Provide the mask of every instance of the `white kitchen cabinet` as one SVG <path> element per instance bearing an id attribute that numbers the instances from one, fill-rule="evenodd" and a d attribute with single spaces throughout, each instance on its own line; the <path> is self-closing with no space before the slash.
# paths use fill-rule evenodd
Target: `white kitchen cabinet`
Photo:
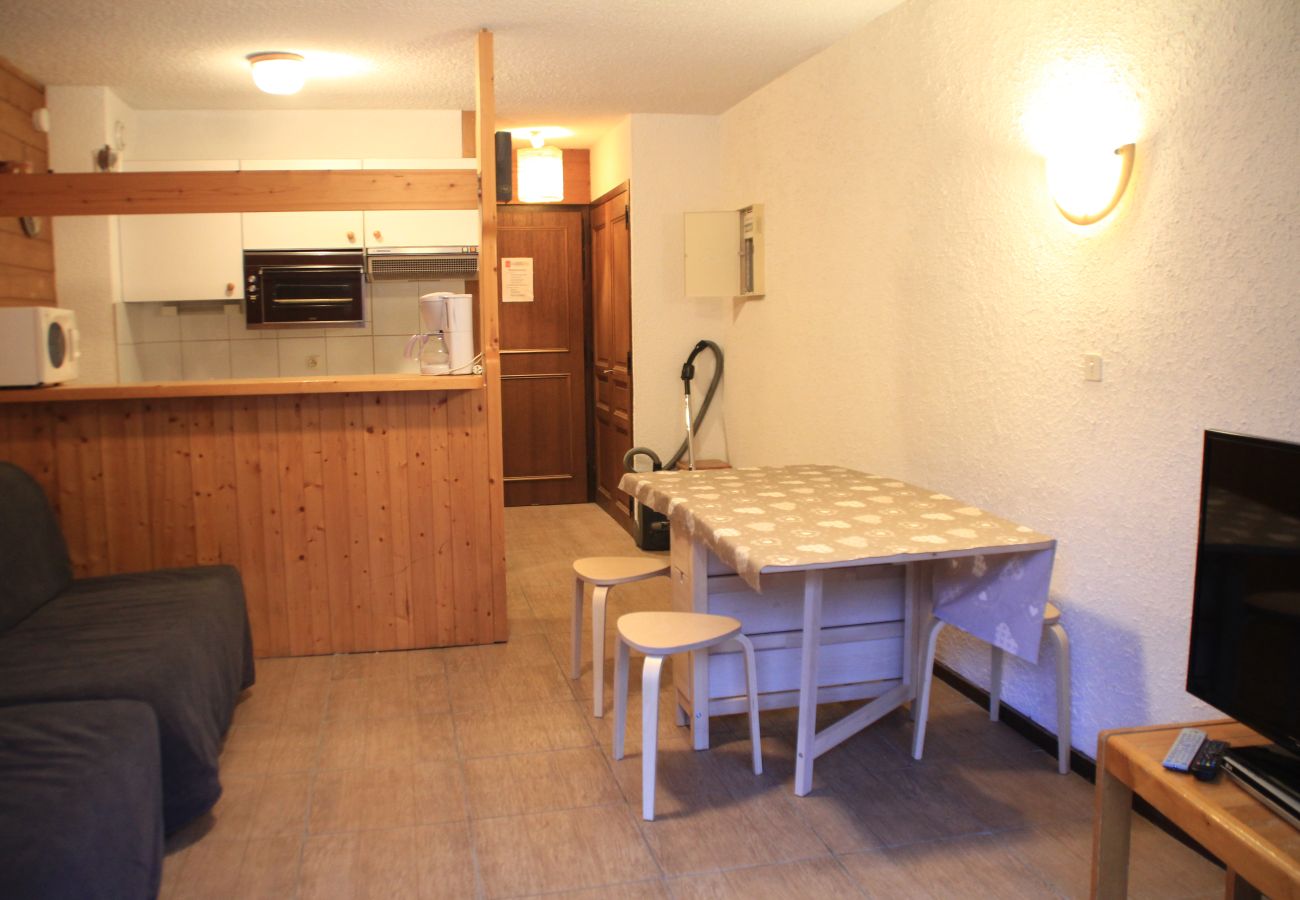
<path id="1" fill-rule="evenodd" d="M 126 215 L 118 217 L 123 300 L 127 302 L 217 300 L 240 299 L 244 297 L 241 228 L 240 214 L 236 213 L 202 213 L 198 214 Z M 122 167 L 129 172 L 238 170 L 238 162 L 233 160 L 209 161 L 130 161 Z"/>
<path id="2" fill-rule="evenodd" d="M 364 212 L 364 238 L 366 247 L 477 246 L 480 238 L 479 214 L 477 210 L 373 210 Z M 367 159 L 362 162 L 362 169 L 475 169 L 476 161 L 472 158 L 449 158 L 391 159 Z"/>
<path id="3" fill-rule="evenodd" d="M 243 247 L 250 250 L 303 249 L 360 249 L 363 245 L 363 214 L 357 210 L 338 211 L 260 212 L 242 214 Z M 361 168 L 361 160 L 302 159 L 296 160 L 242 160 L 242 170 L 355 170 Z"/>

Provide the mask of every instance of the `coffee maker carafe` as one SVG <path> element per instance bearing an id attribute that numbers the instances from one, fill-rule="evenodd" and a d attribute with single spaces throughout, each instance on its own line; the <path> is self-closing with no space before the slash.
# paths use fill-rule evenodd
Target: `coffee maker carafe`
<path id="1" fill-rule="evenodd" d="M 407 358 L 419 359 L 421 374 L 471 374 L 474 362 L 474 347 L 472 301 L 471 295 L 439 292 L 422 295 L 419 301 L 423 331 L 411 337 L 407 344 L 405 354 Z"/>

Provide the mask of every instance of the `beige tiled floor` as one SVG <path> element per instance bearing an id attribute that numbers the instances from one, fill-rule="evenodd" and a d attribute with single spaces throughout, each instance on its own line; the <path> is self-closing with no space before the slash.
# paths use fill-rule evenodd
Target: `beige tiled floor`
<path id="1" fill-rule="evenodd" d="M 224 796 L 212 813 L 169 841 L 164 898 L 490 898 L 546 895 L 567 898 L 1083 897 L 1088 892 L 1092 788 L 1077 776 L 1057 776 L 1053 759 L 938 682 L 924 762 L 909 758 L 910 722 L 895 713 L 818 761 L 814 793 L 804 799 L 792 796 L 794 712 L 763 714 L 765 775 L 751 775 L 744 717 L 715 721 L 712 751 L 696 754 L 663 706 L 656 822 L 640 820 L 639 703 L 633 701 L 627 759 L 610 758 L 612 713 L 600 721 L 590 717 L 590 663 L 579 681 L 568 680 L 569 561 L 578 556 L 631 552 L 631 540 L 594 506 L 512 509 L 507 513 L 511 642 L 493 647 L 260 661 L 257 683 L 239 705 L 222 757 Z M 1132 897 L 1210 897 L 1222 894 L 1222 872 L 1143 821 L 1135 820 Z M 667 605 L 667 581 L 663 579 L 617 589 L 612 614 Z"/>

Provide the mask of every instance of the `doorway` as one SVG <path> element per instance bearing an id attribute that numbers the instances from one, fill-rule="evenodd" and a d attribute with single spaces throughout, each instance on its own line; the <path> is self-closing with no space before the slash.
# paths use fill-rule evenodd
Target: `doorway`
<path id="1" fill-rule="evenodd" d="M 580 207 L 498 205 L 498 252 L 503 273 L 508 260 L 531 260 L 531 289 L 520 292 L 532 298 L 510 301 L 506 285 L 502 286 L 499 321 L 501 350 L 504 487 L 506 506 L 581 503 L 590 500 L 589 437 L 586 364 L 587 305 L 585 250 L 588 210 Z"/>

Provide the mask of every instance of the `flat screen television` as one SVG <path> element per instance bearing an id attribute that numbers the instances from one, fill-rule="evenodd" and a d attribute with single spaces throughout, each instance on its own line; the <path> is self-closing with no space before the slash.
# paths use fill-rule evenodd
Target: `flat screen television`
<path id="1" fill-rule="evenodd" d="M 1300 444 L 1213 431 L 1205 432 L 1199 526 L 1187 684 L 1187 691 L 1277 743 L 1272 747 L 1235 749 L 1225 761 L 1226 770 L 1255 792 L 1280 791 L 1280 796 L 1261 797 L 1290 818 L 1300 816 Z"/>

